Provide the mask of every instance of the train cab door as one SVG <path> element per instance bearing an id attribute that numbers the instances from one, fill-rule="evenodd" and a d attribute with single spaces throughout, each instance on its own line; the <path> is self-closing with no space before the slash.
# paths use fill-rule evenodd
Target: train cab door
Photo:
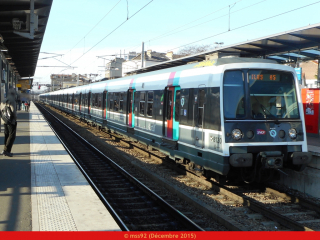
<path id="1" fill-rule="evenodd" d="M 107 101 L 108 103 L 107 98 L 107 93 L 106 89 L 103 93 L 102 108 L 102 117 L 104 121 L 107 120 Z"/>
<path id="2" fill-rule="evenodd" d="M 193 89 L 193 142 L 195 146 L 199 147 L 204 148 L 204 114 L 206 110 L 206 90 L 205 85 L 200 85 L 198 89 Z"/>
<path id="3" fill-rule="evenodd" d="M 128 128 L 134 128 L 135 124 L 134 104 L 134 94 L 136 90 L 134 89 L 129 89 L 127 93 L 127 112 L 126 117 L 127 117 L 126 121 Z"/>
<path id="4" fill-rule="evenodd" d="M 169 86 L 165 88 L 164 95 L 164 104 L 163 109 L 164 107 L 163 113 L 164 111 L 163 118 L 163 136 L 169 139 L 176 141 L 179 139 L 179 120 L 180 92 L 180 87 L 177 87 Z"/>

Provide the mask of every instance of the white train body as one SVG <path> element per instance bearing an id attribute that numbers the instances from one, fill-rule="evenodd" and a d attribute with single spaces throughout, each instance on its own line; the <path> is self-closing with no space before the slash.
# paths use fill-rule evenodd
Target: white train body
<path id="1" fill-rule="evenodd" d="M 261 59 L 248 59 L 230 58 L 204 62 L 121 78 L 68 89 L 61 90 L 40 95 L 40 100 L 49 104 L 76 115 L 83 119 L 138 140 L 167 154 L 173 159 L 187 163 L 193 168 L 197 167 L 208 177 L 241 175 L 243 179 L 250 181 L 257 178 L 257 171 L 269 171 L 285 167 L 299 170 L 312 159 L 307 149 L 303 109 L 296 74 L 293 68 Z"/>

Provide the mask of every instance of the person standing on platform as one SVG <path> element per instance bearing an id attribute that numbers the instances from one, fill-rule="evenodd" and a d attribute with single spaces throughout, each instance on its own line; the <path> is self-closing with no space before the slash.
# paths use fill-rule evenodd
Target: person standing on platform
<path id="1" fill-rule="evenodd" d="M 22 109 L 20 110 L 25 110 L 25 102 L 26 101 L 22 100 Z"/>
<path id="2" fill-rule="evenodd" d="M 25 104 L 25 111 L 26 111 L 30 110 L 28 109 L 29 107 L 29 103 L 26 99 Z"/>
<path id="3" fill-rule="evenodd" d="M 8 92 L 8 96 L 5 102 L 1 103 L 1 109 L 2 109 L 6 106 L 7 106 L 11 109 L 12 115 L 11 119 L 10 124 L 4 124 L 4 132 L 5 136 L 4 141 L 4 150 L 0 153 L 6 156 L 12 157 L 13 155 L 11 152 L 12 147 L 16 137 L 17 120 L 16 107 L 16 93 L 15 89 L 11 88 Z"/>
<path id="4" fill-rule="evenodd" d="M 21 101 L 19 96 L 18 95 L 17 102 L 17 110 L 21 110 Z"/>

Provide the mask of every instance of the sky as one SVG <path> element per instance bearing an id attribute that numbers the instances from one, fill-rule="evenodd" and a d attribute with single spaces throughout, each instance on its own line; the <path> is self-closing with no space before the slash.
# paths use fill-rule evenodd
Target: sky
<path id="1" fill-rule="evenodd" d="M 33 82 L 50 83 L 50 74 L 98 74 L 97 79 L 104 78 L 104 66 L 108 60 L 112 60 L 115 56 L 105 56 L 105 60 L 96 56 L 113 55 L 131 51 L 141 52 L 141 43 L 145 41 L 145 49 L 160 52 L 172 51 L 176 53 L 187 44 L 196 45 L 211 45 L 213 49 L 216 45 L 215 42 L 222 42 L 224 46 L 283 32 L 310 25 L 320 23 L 320 1 L 311 0 L 211 0 L 66 0 L 54 0 L 47 25 Z M 42 59 L 53 55 L 46 53 L 61 54 L 61 56 L 55 58 Z M 74 69 L 65 68 L 66 64 L 75 67 Z M 229 20 L 229 7 L 230 9 L 230 23 Z"/>

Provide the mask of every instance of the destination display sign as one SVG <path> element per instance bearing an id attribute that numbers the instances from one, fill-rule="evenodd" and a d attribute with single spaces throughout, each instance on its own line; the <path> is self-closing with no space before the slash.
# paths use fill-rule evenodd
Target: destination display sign
<path id="1" fill-rule="evenodd" d="M 249 80 L 253 80 L 268 81 L 280 81 L 280 74 L 275 74 L 263 73 L 259 74 L 249 73 Z"/>

